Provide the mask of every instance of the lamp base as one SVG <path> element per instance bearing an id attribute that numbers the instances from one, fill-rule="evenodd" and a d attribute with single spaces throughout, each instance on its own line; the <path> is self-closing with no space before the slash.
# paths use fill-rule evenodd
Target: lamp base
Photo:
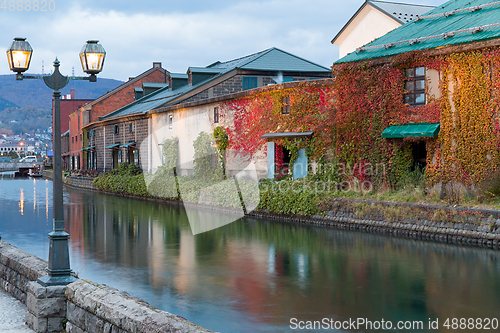
<path id="1" fill-rule="evenodd" d="M 37 282 L 41 285 L 45 287 L 52 286 L 64 286 L 74 282 L 78 280 L 78 279 L 72 276 L 54 276 L 46 275 L 48 276 L 44 276 L 37 279 Z"/>

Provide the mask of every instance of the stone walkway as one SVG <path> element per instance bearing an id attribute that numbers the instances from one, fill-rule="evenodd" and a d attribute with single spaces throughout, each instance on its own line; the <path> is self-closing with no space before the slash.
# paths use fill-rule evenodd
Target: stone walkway
<path id="1" fill-rule="evenodd" d="M 25 305 L 6 292 L 0 288 L 0 333 L 34 333 L 34 331 L 28 328 L 28 327 L 25 323 L 25 314 L 27 310 Z"/>

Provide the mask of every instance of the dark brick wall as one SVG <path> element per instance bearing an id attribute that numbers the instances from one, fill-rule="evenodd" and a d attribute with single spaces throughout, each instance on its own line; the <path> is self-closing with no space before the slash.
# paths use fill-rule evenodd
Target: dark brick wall
<path id="1" fill-rule="evenodd" d="M 165 80 L 165 75 L 158 67 L 158 69 L 141 79 L 136 82 L 125 87 L 112 95 L 101 101 L 93 105 L 90 114 L 90 122 L 98 121 L 98 117 L 104 116 L 122 107 L 131 103 L 135 100 L 135 96 L 134 87 L 142 87 L 142 82 L 157 83 L 163 83 Z M 167 74 L 167 83 L 169 79 Z"/>
<path id="2" fill-rule="evenodd" d="M 97 169 L 102 172 L 105 169 L 107 173 L 112 169 L 113 163 L 113 151 L 118 151 L 118 147 L 113 149 L 110 148 L 106 149 L 105 147 L 118 143 L 121 145 L 131 142 L 136 142 L 135 149 L 139 149 L 139 158 L 142 163 L 140 166 L 145 169 L 147 168 L 147 160 L 148 154 L 147 147 L 145 151 L 140 150 L 142 144 L 148 137 L 148 118 L 144 118 L 142 119 L 118 119 L 115 121 L 110 121 L 103 125 L 102 124 L 89 126 L 88 130 L 93 129 L 95 130 L 95 140 L 97 159 Z M 122 161 L 125 162 L 127 157 L 127 148 L 120 148 L 122 151 Z M 114 134 L 114 128 L 116 124 L 119 129 L 118 134 Z M 134 123 L 134 129 L 132 133 L 130 130 L 130 123 Z M 144 145 L 143 148 L 148 146 Z"/>
<path id="3" fill-rule="evenodd" d="M 201 92 L 181 102 L 184 103 L 197 101 L 209 98 L 222 96 L 242 91 L 242 78 L 245 76 L 253 76 L 251 75 L 236 75 L 218 84 L 211 88 Z M 274 76 L 263 76 L 253 75 L 258 77 L 258 81 L 259 87 L 266 86 L 271 84 L 275 84 Z M 305 80 L 310 77 L 299 78 L 301 77 L 294 77 L 294 80 Z"/>

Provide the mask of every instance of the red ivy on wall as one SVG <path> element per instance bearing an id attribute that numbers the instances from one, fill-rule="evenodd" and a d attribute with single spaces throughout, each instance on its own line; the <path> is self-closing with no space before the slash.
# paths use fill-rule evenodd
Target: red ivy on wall
<path id="1" fill-rule="evenodd" d="M 500 51 L 495 48 L 433 57 L 426 51 L 409 53 L 397 56 L 390 63 L 378 64 L 369 61 L 334 65 L 332 69 L 335 79 L 333 84 L 320 86 L 303 83 L 293 88 L 272 90 L 230 101 L 221 106 L 224 111 L 234 115 L 234 125 L 227 129 L 231 148 L 252 153 L 264 148 L 265 140 L 260 137 L 266 133 L 293 131 L 314 131 L 314 158 L 329 154 L 339 162 L 350 164 L 363 163 L 386 164 L 388 174 L 401 175 L 401 170 L 408 167 L 407 152 L 402 152 L 409 141 L 423 139 L 382 139 L 382 132 L 391 125 L 422 122 L 441 123 L 441 130 L 438 138 L 425 138 L 427 145 L 427 174 L 430 182 L 457 180 L 468 184 L 480 182 L 497 169 L 500 159 L 499 149 L 500 117 Z M 439 96 L 428 96 L 426 106 L 410 107 L 404 103 L 404 69 L 421 66 L 435 70 L 439 73 Z M 290 97 L 290 113 L 286 115 L 281 113 L 283 97 Z"/>

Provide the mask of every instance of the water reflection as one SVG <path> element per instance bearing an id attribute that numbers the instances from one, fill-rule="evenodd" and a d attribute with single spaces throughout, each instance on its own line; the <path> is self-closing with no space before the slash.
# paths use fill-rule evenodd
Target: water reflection
<path id="1" fill-rule="evenodd" d="M 79 208 L 71 210 L 71 232 L 73 239 L 73 252 L 81 252 L 81 257 L 97 261 L 111 270 L 126 276 L 132 271 L 139 286 L 135 293 L 161 308 L 184 316 L 214 330 L 237 332 L 273 331 L 288 331 L 289 319 L 295 317 L 304 320 L 367 318 L 371 320 L 420 320 L 427 323 L 429 318 L 468 317 L 495 317 L 500 306 L 500 268 L 497 252 L 380 236 L 251 219 L 244 219 L 219 229 L 193 236 L 185 211 L 174 207 L 123 198 L 71 191 L 70 199 Z M 210 221 L 220 213 L 210 211 L 197 211 L 198 215 Z M 81 275 L 93 274 L 84 268 Z M 121 280 L 116 273 L 113 282 Z"/>
<path id="2" fill-rule="evenodd" d="M 205 327 L 222 332 L 289 332 L 290 317 L 306 320 L 365 318 L 372 320 L 420 320 L 427 324 L 429 318 L 439 318 L 442 323 L 447 318 L 495 318 L 500 307 L 500 267 L 497 251 L 462 247 L 358 233 L 246 218 L 218 229 L 193 236 L 185 211 L 175 206 L 72 190 L 64 190 L 66 230 L 72 235 L 70 244 L 72 267 L 81 277 L 125 290 L 167 311 L 181 315 Z M 36 180 L 33 191 L 23 183 L 11 184 L 2 180 L 0 191 L 0 209 L 9 213 L 0 222 L 1 235 L 3 239 L 46 259 L 48 220 L 45 216 L 9 210 L 9 201 L 18 204 L 21 187 L 26 193 L 33 193 L 33 200 L 25 195 L 26 204 L 38 199 L 37 211 L 43 206 L 35 193 L 51 193 L 51 184 Z M 198 216 L 213 219 L 218 213 L 198 210 Z"/>
<path id="3" fill-rule="evenodd" d="M 20 199 L 19 203 L 20 213 L 22 215 L 24 215 L 24 191 L 22 187 L 20 190 Z"/>

